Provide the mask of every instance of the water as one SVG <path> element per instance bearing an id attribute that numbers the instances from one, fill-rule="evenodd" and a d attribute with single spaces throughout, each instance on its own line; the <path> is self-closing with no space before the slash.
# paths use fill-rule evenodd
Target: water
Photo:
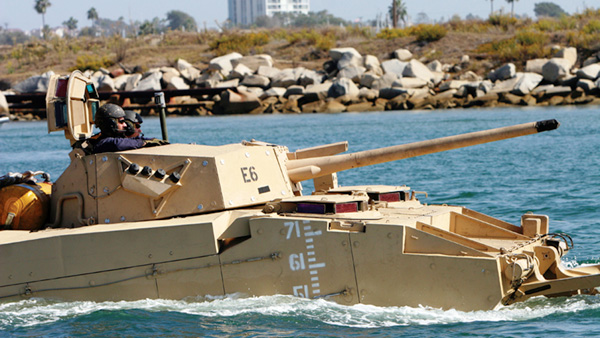
<path id="1" fill-rule="evenodd" d="M 254 139 L 288 146 L 290 150 L 348 140 L 351 152 L 545 119 L 557 118 L 562 126 L 555 131 L 343 172 L 338 175 L 342 185 L 364 184 L 406 184 L 415 190 L 428 192 L 430 197 L 420 196 L 423 202 L 461 205 L 518 224 L 522 214 L 528 211 L 550 215 L 552 231 L 566 232 L 575 239 L 575 247 L 565 259 L 569 265 L 600 263 L 600 136 L 600 116 L 595 107 L 548 107 L 531 109 L 456 110 L 436 112 L 395 112 L 350 114 L 272 115 L 168 119 L 169 137 L 174 142 L 216 145 Z M 322 337 L 358 336 L 471 337 L 539 337 L 568 335 L 572 337 L 592 336 L 600 330 L 600 296 L 546 299 L 540 297 L 492 311 L 465 312 L 427 308 L 356 306 L 343 306 L 323 300 L 312 300 L 283 296 L 245 298 L 238 294 L 215 298 L 194 298 L 182 300 L 143 300 L 132 302 L 62 302 L 44 299 L 34 299 L 0 304 L 0 336 L 104 337 L 111 336 L 147 337 L 167 336 Z M 0 129 L 0 175 L 10 171 L 43 170 L 49 172 L 55 180 L 68 164 L 69 145 L 61 133 L 47 134 L 45 122 L 8 123 Z M 147 136 L 160 136 L 158 119 L 147 118 L 142 126 Z"/>

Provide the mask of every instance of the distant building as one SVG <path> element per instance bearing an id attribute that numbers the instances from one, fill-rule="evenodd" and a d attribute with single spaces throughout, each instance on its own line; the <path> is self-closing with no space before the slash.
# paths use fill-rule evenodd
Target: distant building
<path id="1" fill-rule="evenodd" d="M 229 19 L 233 25 L 251 25 L 258 17 L 265 16 L 271 16 L 276 13 L 283 13 L 308 14 L 310 7 L 310 0 L 228 0 Z"/>

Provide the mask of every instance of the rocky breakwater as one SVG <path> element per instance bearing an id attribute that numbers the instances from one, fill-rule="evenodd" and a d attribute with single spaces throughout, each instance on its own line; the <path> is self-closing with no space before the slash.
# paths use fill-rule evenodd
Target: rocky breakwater
<path id="1" fill-rule="evenodd" d="M 200 69 L 180 58 L 173 67 L 154 68 L 144 73 L 125 74 L 123 70 L 87 72 L 101 92 L 135 91 L 158 91 L 167 89 L 224 88 L 218 95 L 173 97 L 170 103 L 181 107 L 169 109 L 170 113 L 203 115 L 210 114 L 309 113 L 321 112 L 326 113 L 421 109 L 440 109 L 477 106 L 490 107 L 509 105 L 548 105 L 600 103 L 600 55 L 595 55 L 579 63 L 576 49 L 555 47 L 554 58 L 529 60 L 520 72 L 512 62 L 490 71 L 484 78 L 472 71 L 462 71 L 469 68 L 469 57 L 464 55 L 458 63 L 451 65 L 433 61 L 425 64 L 414 58 L 410 51 L 403 49 L 396 50 L 390 59 L 382 61 L 372 55 L 361 55 L 355 48 L 337 48 L 329 50 L 330 59 L 324 63 L 322 69 L 314 70 L 301 67 L 281 69 L 275 67 L 272 57 L 268 55 L 243 56 L 237 52 L 212 59 L 206 68 Z M 12 89 L 18 92 L 44 91 L 44 83 L 51 73 L 47 73 L 18 84 Z M 187 110 L 180 106 L 194 107 Z"/>

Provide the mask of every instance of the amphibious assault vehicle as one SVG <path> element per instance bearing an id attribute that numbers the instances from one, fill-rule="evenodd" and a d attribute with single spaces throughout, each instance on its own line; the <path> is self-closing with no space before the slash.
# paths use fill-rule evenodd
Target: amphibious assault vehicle
<path id="1" fill-rule="evenodd" d="M 219 146 L 176 144 L 113 153 L 87 154 L 76 147 L 70 154 L 71 163 L 55 183 L 25 183 L 16 175 L 4 176 L 6 186 L 0 190 L 0 221 L 5 227 L 0 233 L 0 299 L 5 301 L 36 297 L 98 301 L 154 298 L 181 299 L 187 297 L 238 293 L 251 296 L 285 294 L 309 298 L 325 298 L 346 305 L 362 303 L 383 306 L 429 306 L 442 309 L 485 310 L 539 296 L 568 296 L 578 294 L 595 294 L 600 282 L 600 265 L 566 268 L 560 258 L 574 245 L 568 235 L 551 232 L 547 215 L 523 214 L 520 224 L 514 225 L 461 206 L 422 204 L 417 197 L 420 193 L 404 185 L 392 186 L 371 185 L 339 186 L 336 175 L 339 171 L 551 130 L 560 125 L 554 119 L 347 154 L 348 145 L 344 142 L 290 152 L 286 147 L 255 141 Z M 63 130 L 72 144 L 91 137 L 93 116 L 99 102 L 93 84 L 78 72 L 66 77 L 53 77 L 47 97 L 49 131 Z M 303 196 L 300 182 L 314 179 L 315 193 Z"/>

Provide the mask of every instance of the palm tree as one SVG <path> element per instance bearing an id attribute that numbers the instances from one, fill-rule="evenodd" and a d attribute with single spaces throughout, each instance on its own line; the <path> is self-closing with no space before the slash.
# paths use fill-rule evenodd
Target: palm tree
<path id="1" fill-rule="evenodd" d="M 70 17 L 69 20 L 63 22 L 63 24 L 69 31 L 70 36 L 76 28 L 77 29 L 78 20 L 72 17 Z"/>
<path id="2" fill-rule="evenodd" d="M 404 25 L 406 25 L 407 11 L 406 4 L 401 0 L 393 0 L 392 4 L 389 8 L 389 12 L 390 18 L 393 24 L 393 27 L 397 27 L 397 23 L 400 19 L 402 21 Z"/>
<path id="3" fill-rule="evenodd" d="M 505 0 L 509 3 L 511 3 L 511 17 L 514 17 L 514 3 L 519 0 Z"/>
<path id="4" fill-rule="evenodd" d="M 34 8 L 38 13 L 42 15 L 43 26 L 42 27 L 42 37 L 45 38 L 45 29 L 46 31 L 45 16 L 46 10 L 51 4 L 49 0 L 35 0 L 35 4 Z"/>
<path id="5" fill-rule="evenodd" d="M 92 21 L 92 25 L 93 27 L 95 23 L 98 18 L 98 14 L 95 8 L 93 7 L 87 11 L 87 18 Z"/>
<path id="6" fill-rule="evenodd" d="M 493 1 L 495 0 L 490 0 L 491 6 L 491 10 L 490 15 L 492 15 L 494 11 L 493 6 Z"/>

